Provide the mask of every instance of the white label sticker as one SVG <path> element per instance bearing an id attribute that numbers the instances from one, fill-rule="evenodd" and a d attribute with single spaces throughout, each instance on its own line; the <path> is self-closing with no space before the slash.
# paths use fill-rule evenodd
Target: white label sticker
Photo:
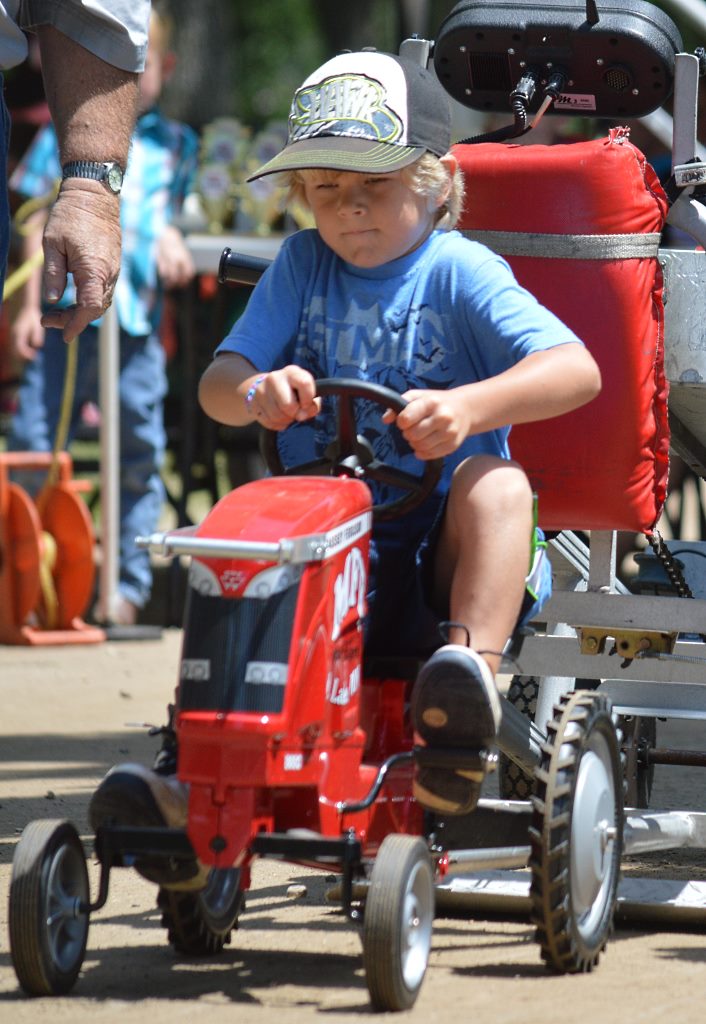
<path id="1" fill-rule="evenodd" d="M 326 558 L 330 557 L 351 544 L 371 529 L 372 516 L 369 511 L 359 516 L 326 533 L 324 540 L 326 551 Z"/>
<path id="2" fill-rule="evenodd" d="M 554 110 L 561 110 L 596 111 L 596 103 L 595 96 L 590 94 L 568 94 L 564 93 L 559 95 L 554 102 Z"/>

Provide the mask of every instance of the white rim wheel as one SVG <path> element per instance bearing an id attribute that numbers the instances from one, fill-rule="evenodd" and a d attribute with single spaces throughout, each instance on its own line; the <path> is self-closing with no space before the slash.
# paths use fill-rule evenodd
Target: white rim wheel
<path id="1" fill-rule="evenodd" d="M 548 738 L 535 774 L 532 823 L 530 830 L 532 879 L 531 886 L 532 914 L 543 959 L 557 971 L 568 973 L 593 970 L 612 928 L 622 849 L 622 779 L 618 742 L 607 699 L 600 693 L 577 691 L 563 696 L 548 727 Z"/>
<path id="2" fill-rule="evenodd" d="M 606 900 L 607 890 L 611 883 L 611 860 L 616 833 L 614 824 L 616 808 L 610 765 L 610 754 L 604 736 L 596 735 L 590 738 L 590 746 L 581 757 L 575 791 L 571 833 L 571 898 L 579 930 L 589 937 L 594 931 Z"/>
<path id="3" fill-rule="evenodd" d="M 382 843 L 374 864 L 365 903 L 363 931 L 363 945 L 366 979 L 373 1007 L 378 1010 L 393 1011 L 408 1009 L 414 1004 L 423 981 L 430 952 L 434 913 L 434 892 L 431 859 L 426 845 L 420 838 L 401 835 L 389 835 Z"/>

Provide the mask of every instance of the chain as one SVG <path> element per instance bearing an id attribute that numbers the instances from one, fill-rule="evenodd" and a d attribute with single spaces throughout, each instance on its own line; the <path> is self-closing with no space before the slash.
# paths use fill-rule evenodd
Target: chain
<path id="1" fill-rule="evenodd" d="M 691 598 L 695 597 L 685 579 L 679 564 L 670 551 L 659 532 L 656 530 L 651 533 L 646 534 L 647 539 L 656 556 L 662 565 L 678 597 Z"/>

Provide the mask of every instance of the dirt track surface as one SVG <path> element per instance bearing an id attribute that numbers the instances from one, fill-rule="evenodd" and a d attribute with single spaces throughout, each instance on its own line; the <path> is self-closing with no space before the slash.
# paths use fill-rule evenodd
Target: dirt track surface
<path id="1" fill-rule="evenodd" d="M 125 760 L 151 761 L 156 742 L 126 723 L 163 722 L 164 708 L 173 693 L 180 641 L 180 631 L 170 630 L 159 640 L 44 649 L 0 647 L 0 1020 L 10 1022 L 106 1022 L 168 1024 L 190 1021 L 296 1024 L 310 1020 L 358 1021 L 371 1015 L 362 967 L 360 939 L 354 926 L 324 896 L 331 883 L 327 875 L 278 864 L 257 863 L 241 926 L 222 955 L 210 961 L 176 958 L 168 944 L 155 905 L 156 889 L 129 869 L 113 870 L 108 904 L 92 917 L 83 971 L 70 997 L 29 999 L 19 990 L 10 959 L 7 929 L 7 897 L 14 844 L 28 821 L 44 818 L 70 818 L 90 849 L 86 812 L 89 796 L 110 764 Z M 416 1007 L 398 1019 L 413 1022 L 462 1021 L 474 1024 L 570 1024 L 574 1021 L 701 1022 L 706 991 L 706 923 L 667 930 L 665 925 L 619 927 L 596 971 L 586 976 L 555 976 L 545 970 L 528 920 L 452 918 L 436 919 L 430 964 Z M 659 768 L 652 806 L 705 809 L 703 775 L 696 769 Z M 706 878 L 701 851 L 684 860 L 663 855 L 652 869 L 668 878 L 687 871 L 690 877 Z M 683 746 L 704 748 L 702 725 L 666 723 L 659 745 L 672 742 L 670 731 L 687 729 Z M 294 882 L 306 885 L 306 895 L 294 898 L 287 889 Z M 90 864 L 93 894 L 98 874 Z"/>

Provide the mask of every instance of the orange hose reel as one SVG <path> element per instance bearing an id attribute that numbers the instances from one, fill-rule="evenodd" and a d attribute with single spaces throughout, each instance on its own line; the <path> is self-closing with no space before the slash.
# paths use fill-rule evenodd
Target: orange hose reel
<path id="1" fill-rule="evenodd" d="M 82 619 L 93 594 L 95 571 L 93 553 L 95 540 L 91 519 L 85 503 L 79 496 L 81 485 L 72 478 L 73 464 L 69 453 L 0 452 L 0 644 L 53 644 L 101 642 L 105 639 L 104 630 L 86 624 Z M 56 482 L 45 485 L 34 501 L 22 487 L 10 481 L 10 470 L 49 471 L 53 463 L 57 466 Z"/>

